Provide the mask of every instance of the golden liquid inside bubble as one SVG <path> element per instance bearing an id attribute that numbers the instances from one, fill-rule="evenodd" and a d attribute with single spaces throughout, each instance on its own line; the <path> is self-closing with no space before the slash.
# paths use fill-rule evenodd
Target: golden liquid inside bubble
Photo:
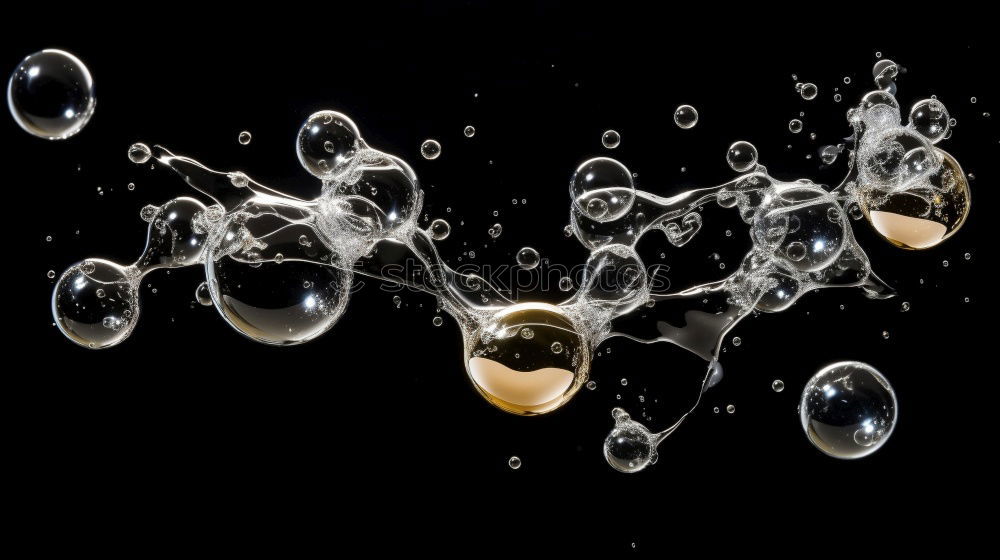
<path id="1" fill-rule="evenodd" d="M 888 193 L 875 192 L 863 193 L 859 201 L 866 217 L 876 231 L 892 244 L 905 249 L 926 249 L 937 245 L 958 231 L 967 217 L 971 203 L 968 181 L 960 166 L 951 155 L 941 150 L 935 150 L 941 162 L 940 168 L 923 180 L 911 185 L 898 192 Z"/>
<path id="2" fill-rule="evenodd" d="M 490 318 L 472 334 L 467 345 L 467 370 L 474 387 L 490 403 L 507 412 L 522 415 L 537 415 L 553 411 L 569 401 L 587 380 L 590 363 L 590 348 L 578 333 L 570 317 L 557 307 L 541 303 L 523 303 L 506 308 Z"/>

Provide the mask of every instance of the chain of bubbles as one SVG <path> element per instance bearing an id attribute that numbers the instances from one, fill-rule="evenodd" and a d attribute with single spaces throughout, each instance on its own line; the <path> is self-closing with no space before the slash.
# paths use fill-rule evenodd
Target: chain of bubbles
<path id="1" fill-rule="evenodd" d="M 448 235 L 448 223 L 437 219 L 426 231 L 416 226 L 424 198 L 417 176 L 405 161 L 367 145 L 356 125 L 344 114 L 325 110 L 308 117 L 297 136 L 297 154 L 303 167 L 323 183 L 320 196 L 306 201 L 262 185 L 242 172 L 219 172 L 159 146 L 132 145 L 128 157 L 137 164 L 153 161 L 173 171 L 213 203 L 182 197 L 142 209 L 141 218 L 150 223 L 145 250 L 130 266 L 92 257 L 69 267 L 58 280 L 51 300 L 58 328 L 73 342 L 91 349 L 109 348 L 128 338 L 140 317 L 139 286 L 146 274 L 161 268 L 204 266 L 206 279 L 196 294 L 201 303 L 214 306 L 233 329 L 258 342 L 282 346 L 310 341 L 329 330 L 345 311 L 355 274 L 387 280 L 432 294 L 463 330 L 466 371 L 478 392 L 496 407 L 520 415 L 545 414 L 567 403 L 588 380 L 592 353 L 608 337 L 621 336 L 645 342 L 670 342 L 703 357 L 708 363 L 702 393 L 722 379 L 718 356 L 723 337 L 738 321 L 755 311 L 782 312 L 808 291 L 830 287 L 861 287 L 870 298 L 890 297 L 893 291 L 873 273 L 869 260 L 854 238 L 849 218 L 866 219 L 887 241 L 910 250 L 931 247 L 954 234 L 967 216 L 970 200 L 967 180 L 956 160 L 935 145 L 949 135 L 950 116 L 936 98 L 915 103 L 905 126 L 894 94 L 896 66 L 881 63 L 874 69 L 877 87 L 847 114 L 854 131 L 848 176 L 832 190 L 805 179 L 786 183 L 770 176 L 750 143 L 736 142 L 726 156 L 737 178 L 718 186 L 691 190 L 666 198 L 635 189 L 631 172 L 617 160 L 596 157 L 581 164 L 570 180 L 572 232 L 591 252 L 579 291 L 561 304 L 511 301 L 481 277 L 452 270 L 440 257 L 433 242 Z M 670 245 L 681 248 L 701 230 L 704 204 L 737 209 L 748 226 L 753 245 L 739 268 L 725 279 L 668 293 L 654 293 L 635 246 L 645 233 L 660 230 Z M 604 447 L 610 465 L 630 473 L 656 461 L 656 446 L 681 424 L 694 407 L 668 428 L 655 434 L 616 408 L 615 426 Z M 642 306 L 667 311 L 684 321 L 656 320 L 656 337 L 615 331 L 615 321 Z M 527 247 L 517 255 L 521 266 L 535 266 L 538 253 Z M 426 266 L 402 271 L 391 266 L 412 258 Z M 692 107 L 678 122 L 693 125 Z"/>

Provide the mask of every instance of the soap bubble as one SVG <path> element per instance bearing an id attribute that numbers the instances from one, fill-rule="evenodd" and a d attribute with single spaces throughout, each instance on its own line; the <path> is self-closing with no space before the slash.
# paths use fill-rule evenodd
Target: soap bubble
<path id="1" fill-rule="evenodd" d="M 522 303 L 504 308 L 486 320 L 469 336 L 466 351 L 466 363 L 469 376 L 477 390 L 493 405 L 512 413 L 522 415 L 536 415 L 554 410 L 569 400 L 587 380 L 590 364 L 590 350 L 571 318 L 558 307 L 541 303 Z M 562 350 L 557 353 L 552 350 L 557 342 Z M 532 334 L 527 337 L 522 333 L 527 328 Z"/>
<path id="2" fill-rule="evenodd" d="M 433 239 L 438 240 L 446 239 L 450 233 L 450 226 L 447 221 L 440 219 L 436 219 L 430 224 L 429 233 Z"/>
<path id="3" fill-rule="evenodd" d="M 628 414 L 621 408 L 615 408 L 612 412 L 615 422 L 615 426 L 604 441 L 604 456 L 610 466 L 623 473 L 632 473 L 637 472 L 656 462 L 658 457 L 656 435 L 651 433 L 645 426 L 632 420 Z"/>
<path id="4" fill-rule="evenodd" d="M 428 160 L 433 160 L 438 158 L 441 153 L 441 145 L 436 140 L 428 139 L 423 142 L 420 149 L 423 157 Z"/>
<path id="5" fill-rule="evenodd" d="M 525 247 L 518 251 L 516 257 L 516 261 L 521 268 L 528 269 L 533 269 L 540 263 L 540 257 L 538 253 L 534 248 L 529 247 Z"/>
<path id="6" fill-rule="evenodd" d="M 811 443 L 829 456 L 844 459 L 860 458 L 875 452 L 887 441 L 893 430 L 896 421 L 898 408 L 894 391 L 884 376 L 868 364 L 852 361 L 845 361 L 826 366 L 810 379 L 803 391 L 799 408 L 801 424 Z"/>
<path id="7" fill-rule="evenodd" d="M 238 142 L 242 145 L 247 145 L 251 142 L 252 136 L 250 132 L 246 131 L 241 131 L 238 136 Z"/>
<path id="8" fill-rule="evenodd" d="M 802 121 L 798 119 L 792 119 L 789 123 L 788 127 L 790 132 L 797 134 L 802 131 L 803 125 Z"/>
<path id="9" fill-rule="evenodd" d="M 934 99 L 925 99 L 914 104 L 909 114 L 909 125 L 933 143 L 936 143 L 946 137 L 949 130 L 949 124 L 950 116 L 944 104 Z"/>
<path id="10" fill-rule="evenodd" d="M 689 105 L 681 105 L 674 111 L 674 121 L 677 126 L 683 129 L 689 129 L 695 126 L 698 121 L 698 113 L 695 108 Z"/>
<path id="11" fill-rule="evenodd" d="M 753 168 L 757 163 L 758 154 L 756 149 L 751 143 L 744 141 L 737 141 L 730 146 L 727 153 L 727 162 L 732 169 L 738 172 L 744 172 Z"/>
<path id="12" fill-rule="evenodd" d="M 152 153 L 149 147 L 143 143 L 133 143 L 128 150 L 128 157 L 133 163 L 140 164 L 146 163 L 151 158 Z"/>
<path id="13" fill-rule="evenodd" d="M 628 169 L 618 161 L 610 158 L 598 157 L 586 161 L 577 168 L 570 180 L 570 193 L 576 208 L 586 216 L 598 222 L 607 222 L 615 220 L 627 214 L 632 208 L 635 198 L 635 188 L 632 176 Z"/>
<path id="14" fill-rule="evenodd" d="M 470 138 L 474 136 L 476 132 L 476 129 L 472 126 L 470 125 L 465 127 L 464 132 L 465 136 Z"/>
<path id="15" fill-rule="evenodd" d="M 311 174 L 321 179 L 328 179 L 339 173 L 344 167 L 364 146 L 359 130 L 353 121 L 345 115 L 335 111 L 325 110 L 312 114 L 300 127 L 296 144 L 298 158 L 302 166 Z"/>
<path id="16" fill-rule="evenodd" d="M 818 89 L 816 85 L 812 83 L 806 83 L 800 85 L 798 89 L 800 94 L 803 99 L 807 100 L 811 100 L 815 98 L 818 93 Z"/>
<path id="17" fill-rule="evenodd" d="M 137 273 L 134 269 L 123 267 L 112 262 L 100 259 L 89 259 L 69 267 L 57 281 L 52 298 L 53 315 L 57 325 L 66 337 L 81 346 L 93 349 L 101 349 L 116 345 L 129 336 L 139 316 Z"/>
<path id="18" fill-rule="evenodd" d="M 605 148 L 612 149 L 616 148 L 620 143 L 621 139 L 619 133 L 614 130 L 607 130 L 602 136 L 602 143 Z"/>
<path id="19" fill-rule="evenodd" d="M 93 80 L 87 67 L 73 54 L 58 49 L 46 49 L 27 56 L 12 73 L 8 83 L 7 99 L 9 108 L 14 119 L 22 129 L 35 136 L 52 140 L 66 139 L 80 132 L 92 117 L 96 106 Z"/>
<path id="20" fill-rule="evenodd" d="M 508 462 L 508 465 L 511 469 L 516 470 L 520 468 L 522 464 L 522 462 L 520 458 L 516 456 L 511 456 Z"/>
<path id="21" fill-rule="evenodd" d="M 237 331 L 256 341 L 274 345 L 293 345 L 311 340 L 331 329 L 346 309 L 351 285 L 351 272 L 338 268 L 297 261 L 252 263 L 239 261 L 229 255 L 215 260 L 210 254 L 205 266 L 208 284 L 218 311 Z"/>

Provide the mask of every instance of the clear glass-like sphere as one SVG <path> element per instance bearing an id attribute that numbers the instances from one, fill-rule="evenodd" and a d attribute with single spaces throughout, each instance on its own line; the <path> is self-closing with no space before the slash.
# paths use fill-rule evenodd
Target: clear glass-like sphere
<path id="1" fill-rule="evenodd" d="M 311 174 L 322 179 L 332 177 L 340 171 L 357 152 L 363 148 L 363 141 L 355 123 L 345 115 L 335 111 L 325 110 L 313 114 L 304 122 L 299 131 L 297 139 L 297 154 L 301 164 Z"/>
<path id="2" fill-rule="evenodd" d="M 590 347 L 578 331 L 570 317 L 557 307 L 542 303 L 522 303 L 505 308 L 483 322 L 469 337 L 466 344 L 466 363 L 469 376 L 479 393 L 492 404 L 505 411 L 521 415 L 538 415 L 557 409 L 568 401 L 587 380 L 590 364 Z"/>
<path id="3" fill-rule="evenodd" d="M 645 426 L 632 420 L 628 414 L 621 408 L 615 408 L 612 412 L 615 422 L 615 426 L 606 438 L 604 445 L 604 456 L 610 466 L 623 473 L 632 473 L 640 471 L 650 464 L 655 463 L 658 457 L 656 449 L 656 435 L 651 433 Z"/>
<path id="4" fill-rule="evenodd" d="M 232 327 L 253 340 L 272 345 L 289 345 L 302 343 L 314 339 L 333 327 L 345 310 L 349 298 L 352 276 L 350 272 L 339 268 L 298 261 L 248 263 L 226 256 L 216 260 L 209 254 L 205 263 L 208 286 L 216 308 Z"/>
<path id="5" fill-rule="evenodd" d="M 129 336 L 139 317 L 138 290 L 138 273 L 112 262 L 100 259 L 87 259 L 68 268 L 59 279 L 53 292 L 52 301 L 53 316 L 58 327 L 66 337 L 81 346 L 93 349 L 106 348 L 118 344 Z"/>
<path id="6" fill-rule="evenodd" d="M 776 189 L 771 195 L 769 201 L 758 209 L 754 217 L 752 229 L 755 246 L 772 251 L 787 267 L 804 272 L 818 271 L 830 265 L 842 252 L 846 237 L 846 220 L 837 201 L 826 191 L 816 186 L 801 185 Z"/>
<path id="7" fill-rule="evenodd" d="M 79 58 L 63 50 L 47 49 L 28 56 L 16 68 L 9 79 L 7 93 L 8 104 L 12 115 L 19 126 L 32 135 L 53 140 L 66 139 L 80 132 L 92 117 L 96 106 L 93 79 L 88 69 Z"/>
<path id="8" fill-rule="evenodd" d="M 810 379 L 803 391 L 799 408 L 801 424 L 811 443 L 826 454 L 840 459 L 851 459 L 864 457 L 876 451 L 887 441 L 893 430 L 897 416 L 897 404 L 894 391 L 884 376 L 866 363 L 849 361 L 832 364 L 824 368 Z"/>
<path id="9" fill-rule="evenodd" d="M 610 158 L 598 157 L 584 162 L 575 171 L 570 182 L 570 195 L 577 209 L 586 216 L 598 222 L 606 222 L 615 220 L 627 214 L 632 208 L 635 198 L 635 188 L 632 176 L 628 169 L 618 161 Z"/>

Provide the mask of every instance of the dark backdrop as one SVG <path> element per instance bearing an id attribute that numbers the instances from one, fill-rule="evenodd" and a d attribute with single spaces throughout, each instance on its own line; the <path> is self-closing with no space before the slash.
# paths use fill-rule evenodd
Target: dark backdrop
<path id="1" fill-rule="evenodd" d="M 997 131 L 985 113 L 994 108 L 995 91 L 984 76 L 987 46 L 964 34 L 934 45 L 850 28 L 827 36 L 785 26 L 716 28 L 679 19 L 648 27 L 649 14 L 609 15 L 572 6 L 521 7 L 513 14 L 489 5 L 389 9 L 353 14 L 332 7 L 285 16 L 209 18 L 168 7 L 144 10 L 115 30 L 71 23 L 22 27 L 0 54 L 0 67 L 12 70 L 27 53 L 50 47 L 69 49 L 89 65 L 97 85 L 97 113 L 81 134 L 63 143 L 35 139 L 1 118 L 7 185 L 18 218 L 4 269 L 17 312 L 8 314 L 9 448 L 10 484 L 30 497 L 18 512 L 30 525 L 105 546 L 136 535 L 159 547 L 188 534 L 212 534 L 237 519 L 253 520 L 252 542 L 282 519 L 379 550 L 398 529 L 427 525 L 414 544 L 443 547 L 470 537 L 483 550 L 525 552 L 513 544 L 538 539 L 548 545 L 650 550 L 686 541 L 689 528 L 765 522 L 763 538 L 792 528 L 864 539 L 877 536 L 891 518 L 945 530 L 965 512 L 956 499 L 989 491 L 993 373 L 984 342 L 992 307 L 987 287 L 993 243 L 989 209 L 995 201 Z M 453 321 L 432 327 L 433 298 L 408 292 L 397 310 L 390 294 L 370 287 L 355 295 L 333 331 L 307 345 L 281 349 L 255 344 L 229 328 L 213 309 L 192 304 L 203 271 L 196 267 L 151 274 L 142 287 L 142 318 L 129 341 L 99 353 L 75 347 L 52 325 L 48 272 L 90 256 L 131 263 L 145 244 L 140 207 L 193 193 L 177 177 L 130 164 L 125 151 L 132 142 L 158 143 L 220 169 L 242 169 L 263 182 L 300 196 L 315 196 L 319 184 L 299 167 L 292 142 L 298 126 L 311 112 L 329 107 L 351 115 L 372 145 L 407 159 L 423 181 L 426 214 L 451 221 L 452 235 L 438 246 L 450 263 L 472 248 L 479 263 L 510 264 L 517 249 L 530 244 L 553 263 L 580 264 L 587 252 L 561 234 L 568 215 L 567 179 L 580 160 L 600 154 L 615 156 L 639 174 L 638 187 L 664 196 L 729 179 L 724 149 L 737 138 L 754 142 L 773 175 L 837 182 L 845 161 L 823 170 L 815 151 L 849 134 L 844 112 L 869 86 L 878 50 L 907 69 L 897 82 L 902 106 L 936 93 L 959 123 L 944 145 L 974 177 L 972 214 L 961 232 L 940 247 L 918 253 L 893 249 L 861 221 L 853 226 L 876 271 L 901 294 L 889 301 L 869 301 L 857 290 L 829 290 L 805 296 L 788 312 L 748 319 L 733 331 L 744 343 L 723 353 L 726 375 L 684 427 L 661 446 L 659 463 L 631 477 L 610 470 L 600 452 L 616 404 L 638 411 L 641 394 L 655 429 L 666 427 L 695 397 L 703 368 L 677 348 L 614 341 L 602 347 L 591 374 L 599 385 L 548 416 L 524 419 L 497 411 L 476 394 L 464 372 L 460 335 Z M 870 362 L 890 379 L 899 397 L 900 417 L 893 437 L 877 454 L 860 461 L 832 460 L 811 447 L 799 427 L 796 406 L 803 383 L 824 364 L 848 358 Z M 727 275 L 749 246 L 745 227 L 731 211 L 709 211 L 697 241 L 678 251 L 654 235 L 642 245 L 647 262 L 665 262 L 674 287 Z M 701 121 L 689 132 L 673 126 L 672 111 L 681 102 L 697 106 Z M 424 138 L 438 138 L 444 153 L 433 162 L 418 156 Z M 817 100 L 802 101 L 791 74 L 820 86 Z M 600 134 L 610 127 L 622 133 L 619 149 L 603 150 Z M 786 126 L 802 110 L 806 129 L 792 136 Z M 554 291 L 521 295 L 555 301 L 563 294 Z M 504 234 L 491 242 L 486 229 L 501 222 Z M 489 511 L 503 512 L 499 526 L 484 521 Z M 240 130 L 252 131 L 252 144 L 237 144 Z M 512 454 L 524 460 L 519 471 L 506 466 Z M 770 390 L 775 378 L 785 380 L 784 393 Z M 478 131 L 470 140 L 461 133 L 468 123 Z M 718 252 L 727 271 L 708 256 Z"/>

